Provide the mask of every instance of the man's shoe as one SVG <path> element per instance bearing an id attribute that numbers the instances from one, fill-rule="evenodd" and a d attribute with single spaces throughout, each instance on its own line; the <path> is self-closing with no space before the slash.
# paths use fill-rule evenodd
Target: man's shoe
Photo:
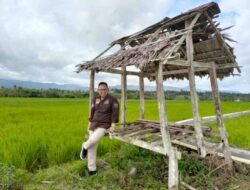
<path id="1" fill-rule="evenodd" d="M 83 160 L 86 158 L 88 152 L 87 149 L 86 150 L 83 146 L 82 149 L 80 153 L 80 157 L 82 161 Z"/>
<path id="2" fill-rule="evenodd" d="M 95 171 L 90 171 L 88 170 L 89 175 L 91 176 L 96 174 L 97 173 L 96 169 Z"/>

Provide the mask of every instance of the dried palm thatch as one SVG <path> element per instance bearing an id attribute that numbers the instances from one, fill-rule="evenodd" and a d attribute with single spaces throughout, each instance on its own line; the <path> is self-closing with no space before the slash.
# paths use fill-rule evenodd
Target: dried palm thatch
<path id="1" fill-rule="evenodd" d="M 217 77 L 221 78 L 233 74 L 234 69 L 237 65 L 233 52 L 233 48 L 224 40 L 234 41 L 228 37 L 230 36 L 220 33 L 232 27 L 228 27 L 221 30 L 218 22 L 212 20 L 218 16 L 220 10 L 217 4 L 213 2 L 211 2 L 179 15 L 171 19 L 167 17 L 155 24 L 146 28 L 143 30 L 131 35 L 119 39 L 114 41 L 110 44 L 111 47 L 118 44 L 122 47 L 115 53 L 106 57 L 100 57 L 91 61 L 87 61 L 77 65 L 77 72 L 84 70 L 107 71 L 125 66 L 133 65 L 140 69 L 141 73 L 151 80 L 155 80 L 155 65 L 161 61 L 165 61 L 164 63 L 163 72 L 166 73 L 172 71 L 177 71 L 164 75 L 164 79 L 171 78 L 175 78 L 179 79 L 188 78 L 187 72 L 180 72 L 184 69 L 188 69 L 188 65 L 180 63 L 185 63 L 188 59 L 186 55 L 186 37 L 189 32 L 192 33 L 194 61 L 198 63 L 202 67 L 207 63 L 213 62 L 218 66 Z M 195 74 L 202 77 L 208 74 L 208 69 L 198 69 Z M 196 17 L 198 18 L 192 26 L 187 26 L 185 23 L 190 20 L 194 19 Z M 173 64 L 178 61 L 182 61 L 177 64 Z"/>

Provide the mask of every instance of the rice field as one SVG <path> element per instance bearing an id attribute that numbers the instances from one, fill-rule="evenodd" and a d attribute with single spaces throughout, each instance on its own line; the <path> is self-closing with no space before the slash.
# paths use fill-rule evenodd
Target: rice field
<path id="1" fill-rule="evenodd" d="M 88 119 L 88 99 L 58 99 L 20 98 L 0 98 L 0 163 L 3 163 L 31 171 L 79 159 L 79 152 L 81 148 L 81 144 L 85 136 Z M 250 116 L 243 116 L 243 117 L 226 120 L 226 125 L 229 136 L 229 140 L 230 144 L 243 148 L 250 149 Z M 167 101 L 168 120 L 173 121 L 187 119 L 192 117 L 191 102 L 182 101 Z M 107 138 L 103 138 L 100 143 L 98 149 L 98 153 L 100 156 L 104 155 L 108 152 L 120 149 L 123 143 L 113 140 Z M 223 113 L 227 113 L 246 110 L 250 109 L 250 102 L 245 103 L 239 102 L 222 102 L 222 109 Z M 158 120 L 157 101 L 147 100 L 145 103 L 145 119 Z M 139 100 L 129 100 L 127 107 L 127 117 L 128 121 L 132 121 L 138 118 L 139 114 Z M 199 105 L 201 116 L 206 116 L 214 114 L 213 102 L 200 102 Z"/>

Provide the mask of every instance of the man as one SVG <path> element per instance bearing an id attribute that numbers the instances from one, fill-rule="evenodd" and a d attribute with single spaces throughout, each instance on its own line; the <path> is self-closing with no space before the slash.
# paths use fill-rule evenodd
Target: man
<path id="1" fill-rule="evenodd" d="M 115 127 L 115 123 L 117 123 L 119 118 L 119 105 L 117 99 L 109 94 L 109 90 L 108 86 L 106 82 L 100 82 L 98 85 L 98 90 L 99 96 L 94 98 L 91 103 L 91 114 L 89 120 L 88 130 L 89 134 L 89 139 L 85 142 L 82 145 L 82 149 L 80 155 L 80 157 L 83 161 L 87 156 L 88 162 L 88 169 L 89 175 L 93 175 L 96 174 L 96 162 L 97 144 L 102 137 L 107 133 L 111 133 L 113 132 Z"/>

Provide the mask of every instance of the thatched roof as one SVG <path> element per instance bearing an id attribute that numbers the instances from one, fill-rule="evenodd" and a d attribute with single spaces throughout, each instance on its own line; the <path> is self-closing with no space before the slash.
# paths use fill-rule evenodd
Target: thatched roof
<path id="1" fill-rule="evenodd" d="M 112 42 L 111 46 L 118 44 L 122 47 L 115 53 L 106 57 L 100 57 L 92 61 L 88 61 L 78 65 L 78 72 L 85 70 L 106 71 L 124 66 L 128 66 L 133 65 L 140 69 L 144 74 L 149 76 L 150 74 L 155 73 L 155 65 L 160 61 L 164 61 L 164 71 L 173 71 L 185 68 L 185 65 L 176 64 L 170 64 L 172 60 L 178 61 L 183 61 L 187 60 L 186 51 L 186 36 L 192 29 L 192 35 L 194 51 L 194 61 L 201 63 L 213 62 L 217 65 L 233 64 L 236 63 L 232 48 L 230 46 L 225 40 L 233 41 L 227 36 L 220 33 L 224 30 L 217 27 L 220 25 L 212 19 L 216 18 L 220 12 L 220 10 L 217 3 L 211 2 L 198 7 L 173 18 L 165 18 L 159 22 L 146 28 L 143 30 L 131 35 L 119 39 Z M 222 78 L 233 73 L 233 67 L 223 67 L 223 69 L 218 70 L 217 73 L 218 77 Z M 188 75 L 183 73 L 179 74 L 166 75 L 164 78 L 169 78 L 169 77 L 182 79 Z M 198 18 L 192 28 L 185 26 L 185 21 L 194 19 L 196 17 Z M 194 74 L 201 76 L 205 75 L 209 72 L 203 70 Z M 151 79 L 155 77 L 147 77 Z M 170 60 L 167 62 L 164 60 Z"/>

